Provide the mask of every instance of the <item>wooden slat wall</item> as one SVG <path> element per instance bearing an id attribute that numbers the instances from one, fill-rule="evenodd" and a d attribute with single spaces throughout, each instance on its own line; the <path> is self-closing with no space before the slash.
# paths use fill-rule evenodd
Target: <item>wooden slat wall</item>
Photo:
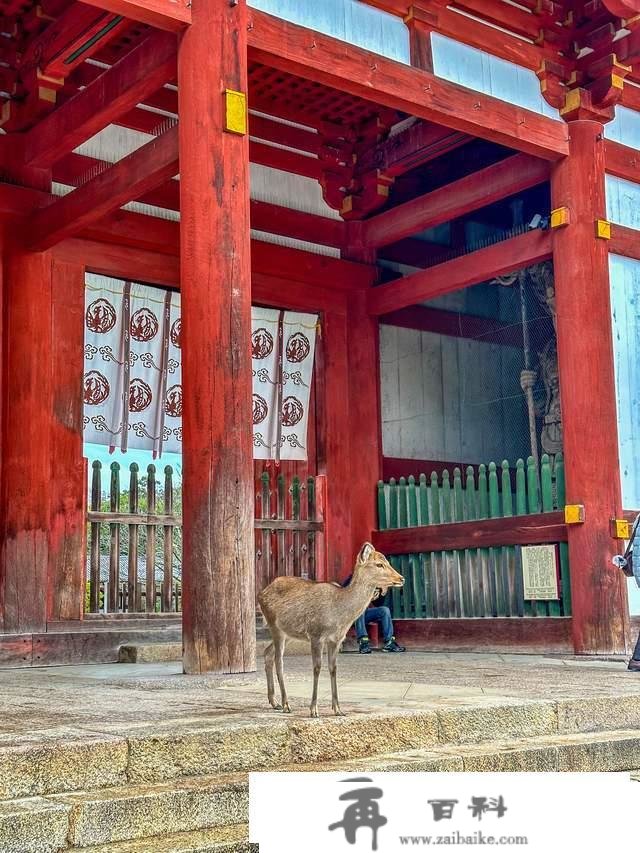
<path id="1" fill-rule="evenodd" d="M 570 585 L 566 529 L 563 512 L 565 495 L 563 458 L 559 453 L 553 465 L 548 456 L 544 455 L 538 471 L 532 458 L 517 461 L 514 491 L 509 463 L 481 465 L 477 473 L 469 466 L 465 478 L 459 468 L 431 474 L 378 483 L 379 531 L 374 534 L 374 544 L 387 555 L 406 580 L 403 590 L 393 590 L 389 598 L 395 616 L 408 619 L 477 617 L 568 616 L 571 612 Z M 518 545 L 557 544 L 562 596 L 559 601 L 524 601 L 521 559 Z"/>

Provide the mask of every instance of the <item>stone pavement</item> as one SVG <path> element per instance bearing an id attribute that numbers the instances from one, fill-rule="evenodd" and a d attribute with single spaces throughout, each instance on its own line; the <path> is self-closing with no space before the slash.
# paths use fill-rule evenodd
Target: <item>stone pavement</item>
<path id="1" fill-rule="evenodd" d="M 232 676 L 183 676 L 178 663 L 124 664 L 0 670 L 0 734 L 22 734 L 59 726 L 79 726 L 85 729 L 124 726 L 170 720 L 261 717 L 279 718 L 267 705 L 265 680 L 260 659 L 258 673 Z M 470 654 L 410 652 L 394 655 L 378 652 L 366 657 L 353 653 L 340 655 L 337 669 L 342 710 L 358 714 L 385 709 L 425 710 L 449 707 L 516 703 L 525 700 L 594 700 L 589 707 L 596 708 L 598 696 L 620 700 L 620 707 L 637 707 L 640 721 L 640 674 L 627 672 L 624 661 L 499 654 Z M 285 673 L 294 717 L 307 717 L 311 686 L 311 665 L 309 656 L 293 656 L 285 659 Z M 320 714 L 331 717 L 329 679 L 325 666 L 320 680 Z M 616 721 L 615 728 L 625 728 L 625 719 Z"/>

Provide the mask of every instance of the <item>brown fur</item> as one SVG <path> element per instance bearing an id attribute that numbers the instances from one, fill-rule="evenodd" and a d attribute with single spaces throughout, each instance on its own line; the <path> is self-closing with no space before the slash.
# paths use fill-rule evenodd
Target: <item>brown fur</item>
<path id="1" fill-rule="evenodd" d="M 337 654 L 349 628 L 367 607 L 377 589 L 403 586 L 403 579 L 381 553 L 376 551 L 370 543 L 365 543 L 359 553 L 350 584 L 345 589 L 333 583 L 320 583 L 293 577 L 278 577 L 257 596 L 274 641 L 265 649 L 265 668 L 267 677 L 268 701 L 275 708 L 290 712 L 283 675 L 283 657 L 287 637 L 310 641 L 313 663 L 314 684 L 311 705 L 311 717 L 318 717 L 317 704 L 318 680 L 324 648 L 327 648 L 332 690 L 332 705 L 335 715 L 341 715 L 337 693 L 336 666 Z M 274 678 L 274 663 L 281 692 L 282 705 L 278 705 L 275 699 Z"/>

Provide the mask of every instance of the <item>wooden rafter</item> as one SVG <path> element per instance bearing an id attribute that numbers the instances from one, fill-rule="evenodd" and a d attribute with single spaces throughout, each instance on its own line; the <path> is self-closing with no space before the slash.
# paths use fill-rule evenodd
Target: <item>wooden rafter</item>
<path id="1" fill-rule="evenodd" d="M 250 10 L 249 49 L 250 58 L 285 72 L 322 83 L 361 98 L 375 99 L 377 103 L 476 136 L 555 161 L 568 152 L 567 128 L 557 121 L 446 81 L 430 73 L 409 67 L 305 28 L 278 19 L 256 10 Z"/>
<path id="2" fill-rule="evenodd" d="M 23 143 L 24 157 L 27 164 L 42 167 L 48 166 L 130 110 L 147 96 L 158 89 L 175 74 L 177 44 L 174 36 L 166 33 L 152 33 L 139 45 L 109 70 L 100 75 L 90 85 L 45 118 L 27 133 Z M 147 113 L 157 124 L 161 119 L 156 114 Z"/>
<path id="3" fill-rule="evenodd" d="M 545 161 L 523 154 L 517 154 L 458 180 L 371 218 L 363 224 L 363 240 L 366 245 L 377 247 L 388 245 L 421 231 L 454 219 L 548 180 L 549 176 L 549 166 Z"/>
<path id="4" fill-rule="evenodd" d="M 42 250 L 78 233 L 119 208 L 124 204 L 139 197 L 178 173 L 178 130 L 177 126 L 138 149 L 79 188 L 34 214 L 26 230 L 29 248 Z"/>
<path id="5" fill-rule="evenodd" d="M 191 23 L 191 3 L 187 0 L 83 0 L 83 2 L 139 22 L 151 25 L 166 30 L 177 32 L 182 30 Z"/>
<path id="6" fill-rule="evenodd" d="M 533 230 L 524 234 L 448 261 L 389 283 L 373 288 L 369 294 L 368 307 L 370 313 L 378 316 L 387 314 L 493 278 L 550 258 L 552 253 L 551 237 L 548 231 Z"/>

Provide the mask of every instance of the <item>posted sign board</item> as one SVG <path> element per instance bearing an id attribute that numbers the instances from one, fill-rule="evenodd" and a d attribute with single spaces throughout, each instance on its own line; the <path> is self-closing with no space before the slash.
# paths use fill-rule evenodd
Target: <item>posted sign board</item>
<path id="1" fill-rule="evenodd" d="M 522 546 L 521 551 L 524 596 L 524 600 L 559 600 L 559 592 L 557 558 L 557 547 L 553 545 L 538 545 L 534 546 Z"/>

